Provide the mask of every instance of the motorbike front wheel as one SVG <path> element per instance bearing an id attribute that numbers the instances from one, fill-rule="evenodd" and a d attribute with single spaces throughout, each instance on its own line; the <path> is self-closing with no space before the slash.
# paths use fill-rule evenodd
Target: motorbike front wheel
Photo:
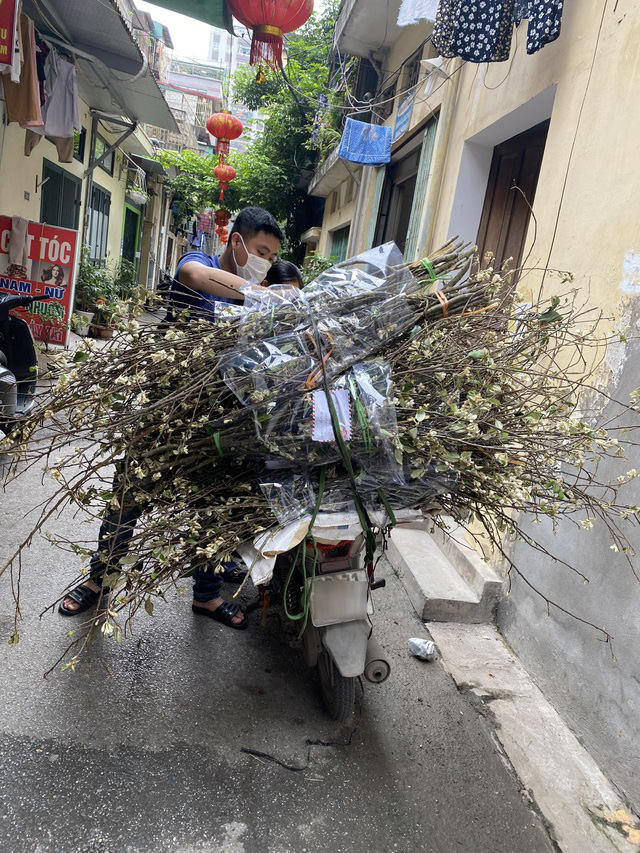
<path id="1" fill-rule="evenodd" d="M 344 677 L 339 671 L 331 656 L 325 650 L 319 653 L 317 666 L 322 697 L 327 712 L 333 720 L 343 722 L 353 713 L 355 701 L 355 691 L 356 677 Z"/>

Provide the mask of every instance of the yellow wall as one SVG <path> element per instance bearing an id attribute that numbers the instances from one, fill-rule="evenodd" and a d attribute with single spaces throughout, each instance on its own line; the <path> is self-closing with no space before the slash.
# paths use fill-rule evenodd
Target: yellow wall
<path id="1" fill-rule="evenodd" d="M 0 144 L 0 213 L 9 216 L 18 215 L 34 221 L 40 221 L 41 201 L 41 189 L 38 184 L 42 180 L 43 160 L 48 160 L 81 180 L 89 159 L 89 150 L 91 130 L 91 116 L 88 106 L 81 101 L 80 106 L 81 123 L 86 129 L 86 138 L 84 163 L 75 160 L 71 163 L 58 163 L 57 151 L 53 143 L 43 138 L 28 158 L 24 154 L 25 131 L 14 122 L 5 127 Z M 107 262 L 110 266 L 117 264 L 120 257 L 125 198 L 127 160 L 121 150 L 117 150 L 115 154 L 114 173 L 112 177 L 98 166 L 94 171 L 94 183 L 111 194 L 108 237 Z M 85 213 L 86 193 L 86 182 L 83 181 L 79 227 L 80 234 Z M 110 143 L 114 142 L 122 132 L 110 133 L 100 124 L 99 134 Z M 136 131 L 136 145 L 145 147 L 144 136 Z M 25 198 L 25 193 L 29 193 L 29 199 Z"/>
<path id="2" fill-rule="evenodd" d="M 331 252 L 332 232 L 344 227 L 352 222 L 356 208 L 357 188 L 352 178 L 348 178 L 335 188 L 327 197 L 325 207 L 321 234 L 317 251 L 321 256 L 330 256 Z M 331 212 L 334 205 L 334 193 L 337 193 L 335 207 L 335 211 Z"/>

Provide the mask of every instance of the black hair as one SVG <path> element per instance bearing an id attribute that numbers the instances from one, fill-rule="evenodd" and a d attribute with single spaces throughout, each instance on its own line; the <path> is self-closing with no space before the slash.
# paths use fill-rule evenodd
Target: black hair
<path id="1" fill-rule="evenodd" d="M 235 233 L 240 233 L 244 239 L 251 238 L 261 231 L 263 231 L 274 236 L 281 242 L 283 242 L 283 234 L 276 220 L 272 214 L 265 210 L 259 207 L 246 207 L 239 212 L 236 218 L 232 229 L 229 236 L 230 237 Z"/>
<path id="2" fill-rule="evenodd" d="M 274 285 L 295 282 L 301 287 L 303 286 L 303 281 L 301 273 L 298 267 L 289 261 L 281 260 L 274 262 L 267 274 L 266 279 L 268 285 Z"/>

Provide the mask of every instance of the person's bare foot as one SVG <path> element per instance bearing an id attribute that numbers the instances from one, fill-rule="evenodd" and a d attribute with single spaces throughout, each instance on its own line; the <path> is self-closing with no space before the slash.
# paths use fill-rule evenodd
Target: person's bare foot
<path id="1" fill-rule="evenodd" d="M 224 599 L 221 597 L 217 598 L 207 602 L 201 602 L 193 600 L 192 604 L 196 607 L 214 611 L 222 604 L 224 603 Z M 232 618 L 233 624 L 238 625 L 242 624 L 246 617 L 240 609 Z"/>
<path id="2" fill-rule="evenodd" d="M 73 599 L 67 596 L 64 600 L 63 605 L 68 611 L 74 611 L 78 610 L 81 606 L 81 604 Z M 90 579 L 89 579 L 80 585 L 87 587 L 94 592 L 100 592 L 101 588 Z"/>

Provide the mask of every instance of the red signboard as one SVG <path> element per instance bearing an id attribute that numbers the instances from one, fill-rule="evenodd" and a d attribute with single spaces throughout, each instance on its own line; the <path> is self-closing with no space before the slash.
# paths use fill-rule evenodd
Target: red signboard
<path id="1" fill-rule="evenodd" d="M 17 0 L 0 0 L 0 64 L 11 65 L 13 60 L 13 49 L 15 33 L 15 20 Z"/>
<path id="2" fill-rule="evenodd" d="M 43 301 L 33 302 L 25 316 L 35 340 L 55 345 L 66 346 L 69 332 L 69 323 L 73 306 L 73 296 L 78 235 L 77 231 L 29 221 L 27 233 L 27 273 L 24 279 L 12 277 L 9 273 L 9 244 L 12 226 L 10 217 L 0 215 L 0 291 L 42 297 Z"/>

